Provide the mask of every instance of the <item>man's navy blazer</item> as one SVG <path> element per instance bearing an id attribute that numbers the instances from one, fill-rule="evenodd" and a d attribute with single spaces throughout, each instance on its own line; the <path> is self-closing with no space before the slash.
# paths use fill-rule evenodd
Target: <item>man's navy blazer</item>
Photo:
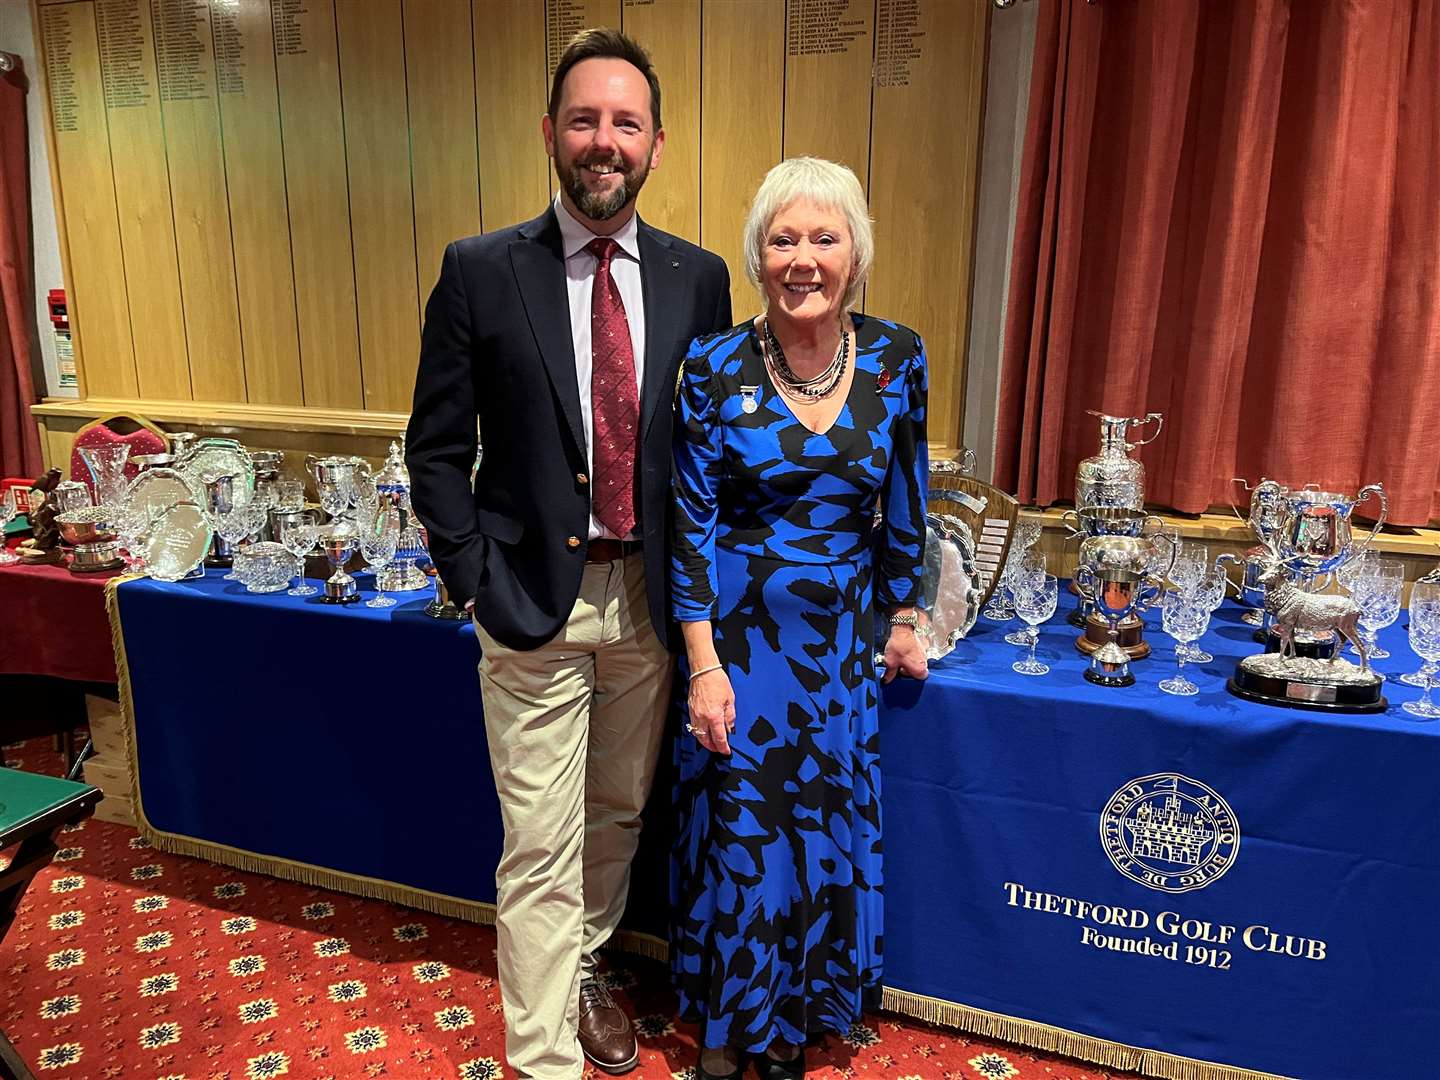
<path id="1" fill-rule="evenodd" d="M 557 634 L 576 602 L 586 554 L 590 492 L 560 228 L 553 207 L 528 223 L 453 242 L 445 251 L 440 276 L 427 304 L 406 454 L 414 509 L 427 530 L 432 558 L 456 604 L 474 597 L 476 620 L 499 642 L 516 649 L 536 648 Z M 692 339 L 732 325 L 728 270 L 720 257 L 639 221 L 638 225 L 646 330 L 641 410 L 638 506 L 650 617 L 661 643 L 670 644 L 667 588 L 673 394 L 679 366 Z M 477 451 L 476 419 L 485 450 L 472 487 L 471 474 Z"/>

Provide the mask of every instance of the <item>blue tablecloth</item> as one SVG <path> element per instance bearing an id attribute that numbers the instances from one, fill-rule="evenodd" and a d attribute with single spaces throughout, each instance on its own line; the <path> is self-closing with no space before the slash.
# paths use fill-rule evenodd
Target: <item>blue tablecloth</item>
<path id="1" fill-rule="evenodd" d="M 1258 650 L 1234 606 L 1225 607 L 1202 642 L 1217 660 L 1186 671 L 1202 690 L 1188 699 L 1162 694 L 1155 685 L 1174 670 L 1174 645 L 1151 625 L 1152 658 L 1133 665 L 1137 686 L 1111 690 L 1086 683 L 1073 631 L 1058 619 L 1043 630 L 1039 652 L 1052 674 L 1026 678 L 1008 669 L 1018 651 L 998 641 L 1004 630 L 986 622 L 935 668 L 927 685 L 895 683 L 886 692 L 882 750 L 887 853 L 886 985 L 1140 1047 L 1294 1076 L 1365 1080 L 1436 1075 L 1434 1037 L 1440 1029 L 1440 927 L 1434 915 L 1440 865 L 1440 728 L 1409 720 L 1398 704 L 1420 692 L 1392 681 L 1389 712 L 1379 715 L 1326 714 L 1260 706 L 1233 697 L 1223 687 L 1236 658 Z M 1195 811 L 1207 788 L 1226 803 L 1239 841 L 1213 853 L 1232 864 L 1203 887 L 1173 894 L 1132 880 L 1108 856 L 1101 815 L 1137 780 L 1148 792 L 1176 790 L 1179 814 Z M 1394 675 L 1419 666 L 1397 626 L 1383 638 L 1395 655 L 1377 666 Z"/>
<path id="2" fill-rule="evenodd" d="M 423 614 L 429 593 L 395 594 L 400 602 L 390 609 L 343 608 L 281 594 L 253 595 L 212 569 L 202 580 L 170 584 L 145 580 L 123 581 L 115 592 L 124 640 L 141 806 L 146 822 L 158 832 L 444 896 L 493 903 L 501 837 L 477 683 L 478 646 L 471 624 L 437 621 Z"/>
<path id="3" fill-rule="evenodd" d="M 1120 1045 L 1108 1060 L 1168 1076 L 1185 1072 L 1171 1060 L 1119 1053 L 1127 1046 L 1291 1076 L 1377 1080 L 1434 1075 L 1432 1033 L 1440 1029 L 1440 928 L 1430 908 L 1440 888 L 1440 727 L 1410 721 L 1397 705 L 1420 692 L 1392 683 L 1390 712 L 1371 716 L 1277 710 L 1236 699 L 1223 688 L 1235 658 L 1257 649 L 1234 608 L 1224 608 L 1203 642 L 1218 659 L 1188 671 L 1202 691 L 1189 699 L 1161 694 L 1154 685 L 1174 669 L 1171 643 L 1152 627 L 1153 658 L 1136 664 L 1137 686 L 1113 690 L 1084 683 L 1073 631 L 1058 618 L 1042 632 L 1039 654 L 1054 670 L 1037 679 L 1009 671 L 1020 651 L 999 640 L 1006 628 L 984 622 L 920 684 L 900 680 L 885 689 L 882 721 L 887 894 L 886 981 L 891 1005 L 1026 1042 L 1096 1056 L 1094 1039 Z M 419 596 L 385 612 L 280 596 L 253 597 L 215 575 L 194 583 L 123 582 L 115 593 L 126 651 L 142 809 L 148 829 L 166 846 L 442 910 L 492 900 L 500 837 L 474 667 L 479 652 L 470 626 L 426 619 Z M 656 806 L 632 895 L 629 925 L 663 933 L 663 805 Z M 1397 626 L 1383 637 L 1396 656 L 1378 666 L 1392 675 L 1418 665 Z M 1160 864 L 1207 882 L 1180 892 L 1187 880 L 1153 871 Z"/>

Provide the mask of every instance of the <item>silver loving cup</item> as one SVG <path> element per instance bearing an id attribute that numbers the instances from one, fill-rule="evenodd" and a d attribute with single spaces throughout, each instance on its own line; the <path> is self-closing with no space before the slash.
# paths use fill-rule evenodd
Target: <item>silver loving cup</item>
<path id="1" fill-rule="evenodd" d="M 1283 527 L 1286 513 L 1286 500 L 1289 490 L 1275 481 L 1262 478 L 1253 488 L 1242 478 L 1233 478 L 1231 508 L 1237 517 L 1249 525 L 1261 544 L 1273 544 L 1278 538 Z M 1239 485 L 1248 496 L 1246 512 L 1242 513 L 1233 496 L 1233 485 Z"/>
<path id="2" fill-rule="evenodd" d="M 1353 498 L 1342 494 L 1306 489 L 1287 491 L 1283 497 L 1282 525 L 1277 544 L 1286 563 L 1295 568 L 1307 582 L 1322 574 L 1331 573 L 1367 549 L 1382 527 L 1388 514 L 1388 500 L 1381 483 L 1364 486 Z M 1378 498 L 1379 510 L 1370 533 L 1357 545 L 1354 540 L 1350 522 L 1352 511 L 1372 496 Z"/>
<path id="3" fill-rule="evenodd" d="M 1108 641 L 1092 654 L 1090 668 L 1084 673 L 1087 681 L 1108 686 L 1129 686 L 1135 681 L 1128 669 L 1129 656 L 1119 644 L 1119 624 L 1128 617 L 1148 609 L 1159 599 L 1177 553 L 1177 546 L 1171 537 L 1162 533 L 1151 537 L 1096 536 L 1081 543 L 1080 560 L 1074 580 L 1081 595 L 1108 624 Z"/>
<path id="4" fill-rule="evenodd" d="M 1067 539 L 1084 538 L 1114 536 L 1137 538 L 1143 536 L 1147 527 L 1153 522 L 1158 535 L 1164 524 L 1160 517 L 1132 507 L 1087 505 L 1065 511 L 1061 516 L 1061 523 L 1071 530 Z M 1092 606 L 1081 592 L 1079 602 L 1066 618 L 1069 623 L 1077 628 L 1083 628 Z M 1083 556 L 1078 563 L 1083 565 Z"/>
<path id="5" fill-rule="evenodd" d="M 333 571 L 331 576 L 324 584 L 323 602 L 335 604 L 345 604 L 359 601 L 358 588 L 354 578 L 343 569 L 355 553 L 359 544 L 359 533 L 346 522 L 335 522 L 323 527 L 319 532 L 318 541 L 323 552 Z"/>
<path id="6" fill-rule="evenodd" d="M 346 508 L 336 515 L 336 520 L 348 519 L 352 516 L 355 496 L 354 480 L 357 474 L 368 478 L 371 474 L 369 463 L 362 457 L 350 455 L 334 455 L 321 457 L 310 453 L 305 460 L 305 465 L 315 482 L 317 496 L 324 506 L 327 502 L 327 492 L 337 502 L 346 504 Z"/>

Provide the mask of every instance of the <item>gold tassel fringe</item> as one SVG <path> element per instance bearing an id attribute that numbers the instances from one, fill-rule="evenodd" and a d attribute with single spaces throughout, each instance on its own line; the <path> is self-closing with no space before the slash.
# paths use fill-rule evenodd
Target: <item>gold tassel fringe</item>
<path id="1" fill-rule="evenodd" d="M 122 575 L 108 581 L 105 590 L 106 608 L 110 626 L 132 784 L 132 797 L 139 833 L 156 849 L 174 854 L 203 859 L 252 873 L 263 874 L 320 888 L 359 895 L 444 916 L 485 924 L 495 923 L 495 905 L 446 895 L 387 881 L 254 852 L 158 830 L 148 820 L 144 812 L 134 734 L 133 696 L 118 606 L 117 586 L 137 575 Z"/>
<path id="2" fill-rule="evenodd" d="M 160 831 L 148 821 L 143 808 L 134 733 L 133 699 L 116 592 L 118 585 L 137 576 L 124 574 L 108 581 L 105 591 L 131 775 L 134 810 L 141 835 L 159 850 L 227 865 L 249 873 L 264 874 L 312 886 L 407 906 L 442 916 L 484 924 L 495 923 L 495 905 L 427 891 L 385 880 L 352 874 Z M 1130 1046 L 1047 1025 L 887 987 L 883 991 L 882 1008 L 923 1021 L 1162 1080 L 1286 1080 L 1276 1075 L 1242 1069 Z M 615 934 L 608 948 L 663 962 L 668 959 L 668 943 L 652 935 L 623 929 Z"/>
<path id="3" fill-rule="evenodd" d="M 1008 1016 L 952 1002 L 886 987 L 883 991 L 882 1008 L 927 1022 L 1100 1065 L 1165 1080 L 1287 1080 L 1279 1076 L 1131 1046 L 1036 1022 Z"/>

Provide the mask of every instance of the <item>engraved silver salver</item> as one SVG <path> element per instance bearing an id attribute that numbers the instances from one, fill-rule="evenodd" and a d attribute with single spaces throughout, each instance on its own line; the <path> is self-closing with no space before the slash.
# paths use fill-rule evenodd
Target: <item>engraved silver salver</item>
<path id="1" fill-rule="evenodd" d="M 147 575 L 157 580 L 172 582 L 181 580 L 202 564 L 211 546 L 212 534 L 209 518 L 197 502 L 185 501 L 173 505 L 157 514 L 139 545 L 139 553 L 144 560 Z"/>

